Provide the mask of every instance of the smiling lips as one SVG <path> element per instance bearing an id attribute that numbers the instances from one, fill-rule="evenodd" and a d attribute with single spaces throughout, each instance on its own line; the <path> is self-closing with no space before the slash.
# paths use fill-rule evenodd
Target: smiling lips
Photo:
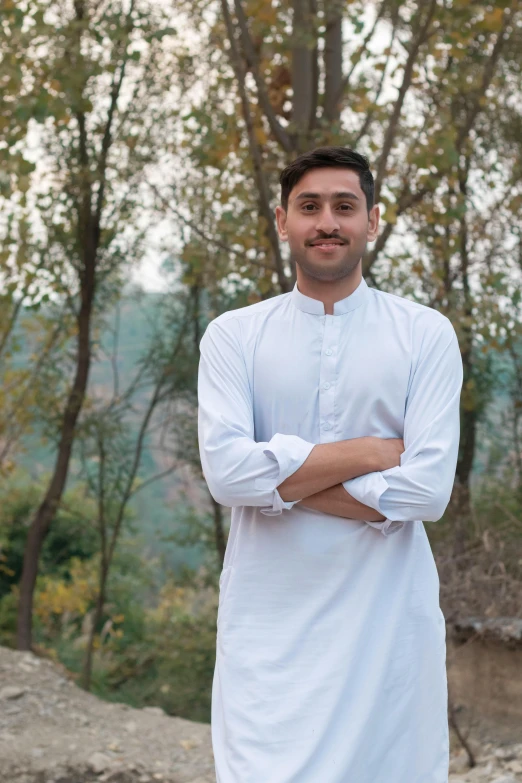
<path id="1" fill-rule="evenodd" d="M 317 240 L 314 242 L 310 243 L 311 246 L 322 250 L 331 251 L 335 248 L 341 246 L 342 246 L 346 243 L 341 240 L 337 239 L 326 239 L 322 240 Z"/>

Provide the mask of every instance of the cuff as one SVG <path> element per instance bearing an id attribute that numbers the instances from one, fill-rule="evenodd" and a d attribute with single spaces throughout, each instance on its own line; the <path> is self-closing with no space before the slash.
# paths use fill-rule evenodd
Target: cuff
<path id="1" fill-rule="evenodd" d="M 283 510 L 291 509 L 299 500 L 284 502 L 276 488 L 300 468 L 308 457 L 315 444 L 307 442 L 297 436 L 280 434 L 274 435 L 262 452 L 269 458 L 277 462 L 279 470 L 277 477 L 268 479 L 257 479 L 256 484 L 256 489 L 273 489 L 273 495 L 272 506 L 261 508 L 261 513 L 270 516 L 281 514 Z"/>
<path id="2" fill-rule="evenodd" d="M 273 497 L 272 506 L 263 508 L 260 509 L 261 513 L 268 516 L 275 516 L 281 514 L 283 510 L 288 510 L 292 508 L 299 500 L 285 502 L 281 497 L 277 489 L 275 489 L 273 493 Z"/>
<path id="3" fill-rule="evenodd" d="M 343 486 L 350 495 L 360 502 L 374 509 L 384 516 L 387 516 L 382 510 L 380 504 L 381 497 L 388 487 L 386 480 L 381 472 L 374 472 L 343 482 Z M 403 526 L 405 522 L 392 520 L 387 518 L 382 522 L 365 522 L 371 527 L 380 530 L 382 534 L 386 536 L 399 531 Z"/>

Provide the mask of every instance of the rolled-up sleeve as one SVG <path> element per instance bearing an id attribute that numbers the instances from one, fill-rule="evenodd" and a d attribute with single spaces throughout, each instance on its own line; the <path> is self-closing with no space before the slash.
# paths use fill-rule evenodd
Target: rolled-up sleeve
<path id="1" fill-rule="evenodd" d="M 225 506 L 257 506 L 266 515 L 276 515 L 291 507 L 298 501 L 284 502 L 276 488 L 287 478 L 300 468 L 315 445 L 293 435 L 275 433 L 269 442 L 256 442 L 254 438 L 254 426 L 252 392 L 241 346 L 238 319 L 229 319 L 223 324 L 215 321 L 208 328 L 200 344 L 200 358 L 198 382 L 198 430 L 200 457 L 204 476 L 211 494 L 217 502 Z"/>
<path id="2" fill-rule="evenodd" d="M 368 523 L 386 535 L 398 531 L 407 521 L 437 521 L 443 515 L 450 498 L 454 480 L 460 435 L 459 406 L 463 376 L 461 355 L 455 331 L 448 319 L 443 319 L 438 328 L 425 336 L 414 369 L 406 404 L 403 439 L 405 447 L 399 466 L 380 472 L 375 472 L 344 482 L 343 486 L 352 497 L 376 510 L 387 519 L 383 522 Z"/>

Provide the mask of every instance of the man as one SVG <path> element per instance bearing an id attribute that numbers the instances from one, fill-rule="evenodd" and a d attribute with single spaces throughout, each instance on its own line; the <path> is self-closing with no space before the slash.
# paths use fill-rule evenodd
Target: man
<path id="1" fill-rule="evenodd" d="M 378 236 L 379 210 L 373 203 L 373 180 L 366 158 L 345 148 L 321 148 L 298 157 L 281 174 L 281 205 L 275 210 L 280 239 L 288 242 L 298 281 L 292 292 L 217 317 L 202 339 L 199 386 L 201 462 L 211 492 L 219 503 L 232 507 L 232 523 L 220 585 L 216 665 L 213 689 L 212 733 L 218 783 L 446 783 L 448 775 L 448 742 L 444 620 L 439 607 L 438 578 L 423 522 L 439 520 L 450 498 L 457 458 L 462 367 L 457 339 L 449 319 L 427 307 L 368 287 L 361 274 L 365 244 Z"/>

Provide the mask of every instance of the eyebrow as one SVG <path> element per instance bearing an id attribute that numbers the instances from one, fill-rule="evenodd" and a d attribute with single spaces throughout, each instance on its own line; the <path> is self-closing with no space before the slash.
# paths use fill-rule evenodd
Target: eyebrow
<path id="1" fill-rule="evenodd" d="M 334 199 L 339 199 L 341 198 L 354 200 L 359 201 L 359 197 L 355 193 L 347 191 L 335 192 L 337 193 L 332 194 Z M 320 199 L 322 194 L 310 192 L 304 192 L 295 197 L 295 201 L 301 201 L 309 199 Z"/>

